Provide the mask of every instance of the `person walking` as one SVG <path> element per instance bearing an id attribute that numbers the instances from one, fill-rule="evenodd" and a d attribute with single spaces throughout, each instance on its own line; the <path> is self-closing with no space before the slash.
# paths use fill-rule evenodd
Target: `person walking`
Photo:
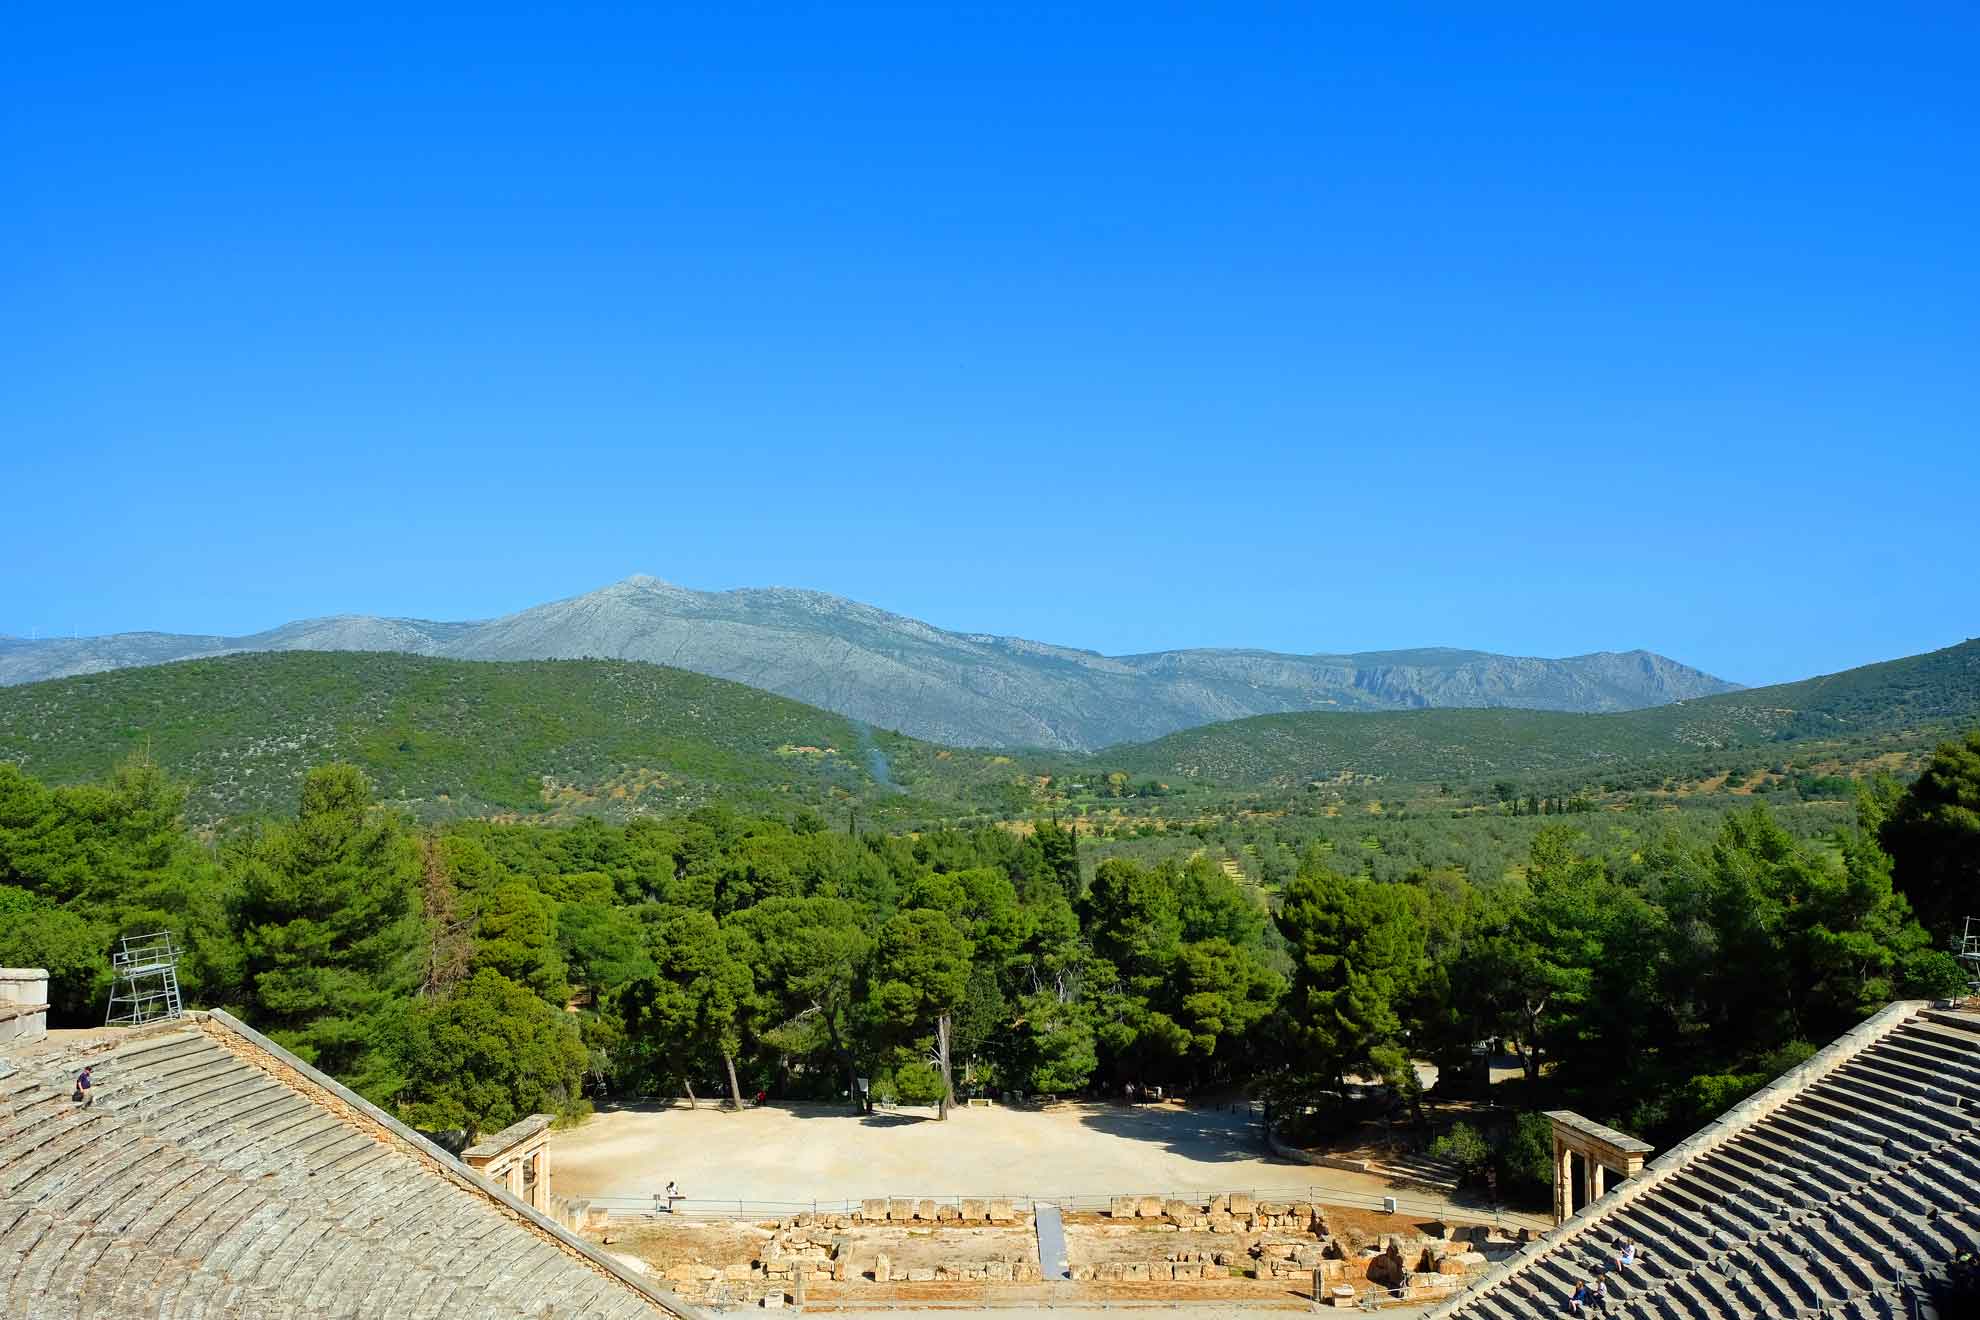
<path id="1" fill-rule="evenodd" d="M 72 1100 L 81 1103 L 85 1108 L 93 1106 L 92 1081 L 92 1066 L 85 1066 L 76 1077 Z"/>

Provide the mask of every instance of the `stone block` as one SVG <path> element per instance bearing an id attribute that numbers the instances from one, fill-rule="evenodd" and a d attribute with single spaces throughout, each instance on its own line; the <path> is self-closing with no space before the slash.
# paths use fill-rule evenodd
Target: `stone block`
<path id="1" fill-rule="evenodd" d="M 861 1202 L 860 1216 L 863 1220 L 869 1222 L 878 1222 L 885 1221 L 888 1217 L 888 1202 L 884 1199 L 866 1199 Z"/>
<path id="2" fill-rule="evenodd" d="M 1112 1218 L 1133 1218 L 1138 1214 L 1139 1198 L 1130 1196 L 1115 1196 L 1110 1198 L 1108 1214 Z"/>
<path id="3" fill-rule="evenodd" d="M 988 1203 L 981 1199 L 963 1199 L 960 1204 L 960 1217 L 966 1221 L 981 1221 L 988 1218 Z"/>
<path id="4" fill-rule="evenodd" d="M 889 1199 L 887 1217 L 890 1222 L 904 1222 L 913 1220 L 915 1206 L 912 1200 L 901 1198 Z"/>
<path id="5" fill-rule="evenodd" d="M 1211 1214 L 1206 1219 L 1206 1224 L 1209 1231 L 1221 1234 L 1228 1234 L 1234 1232 L 1236 1228 L 1236 1221 L 1227 1213 Z"/>
<path id="6" fill-rule="evenodd" d="M 960 1218 L 960 1212 L 957 1206 L 944 1203 L 937 1206 L 937 1220 L 943 1222 L 954 1222 Z"/>
<path id="7" fill-rule="evenodd" d="M 755 1268 L 752 1264 L 745 1262 L 739 1262 L 725 1266 L 722 1270 L 722 1276 L 725 1280 L 734 1281 L 748 1281 L 753 1279 L 756 1273 Z"/>
<path id="8" fill-rule="evenodd" d="M 1289 1207 L 1283 1203 L 1266 1201 L 1257 1203 L 1256 1213 L 1274 1218 L 1282 1217 L 1288 1213 Z"/>
<path id="9" fill-rule="evenodd" d="M 1149 1280 L 1149 1264 L 1142 1262 L 1131 1262 L 1124 1265 L 1123 1280 L 1133 1282 L 1144 1282 Z"/>
<path id="10" fill-rule="evenodd" d="M 1012 1264 L 1007 1261 L 995 1261 L 987 1263 L 983 1271 L 983 1277 L 989 1281 L 1002 1282 L 1008 1282 L 1012 1279 L 1013 1273 Z"/>
<path id="11" fill-rule="evenodd" d="M 764 1295 L 761 1304 L 765 1309 L 782 1309 L 785 1301 L 785 1294 L 780 1290 L 774 1290 Z"/>
<path id="12" fill-rule="evenodd" d="M 993 1199 L 988 1202 L 987 1217 L 991 1222 L 1008 1222 L 1014 1218 L 1012 1203 L 1006 1199 Z"/>
<path id="13" fill-rule="evenodd" d="M 891 1282 L 893 1276 L 892 1267 L 890 1257 L 883 1252 L 877 1255 L 873 1273 L 874 1280 L 879 1283 Z"/>
<path id="14" fill-rule="evenodd" d="M 1021 1283 L 1033 1283 L 1041 1281 L 1040 1267 L 1036 1261 L 1017 1261 L 1012 1264 L 1013 1281 Z"/>
<path id="15" fill-rule="evenodd" d="M 1401 1286 L 1405 1281 L 1409 1273 L 1398 1246 L 1391 1240 L 1386 1250 L 1369 1261 L 1366 1276 L 1371 1283 L 1390 1288 Z"/>
<path id="16" fill-rule="evenodd" d="M 1206 1209 L 1211 1216 L 1224 1215 L 1230 1214 L 1230 1198 L 1228 1194 L 1220 1194 L 1209 1199 Z"/>
<path id="17" fill-rule="evenodd" d="M 906 1277 L 909 1282 L 927 1282 L 934 1281 L 937 1272 L 931 1267 L 918 1267 L 909 1269 L 906 1273 Z"/>
<path id="18" fill-rule="evenodd" d="M 914 1218 L 926 1222 L 935 1222 L 937 1215 L 937 1207 L 935 1201 L 924 1198 L 916 1202 L 914 1208 Z"/>
<path id="19" fill-rule="evenodd" d="M 1144 1196 L 1137 1199 L 1137 1216 L 1144 1218 L 1156 1218 L 1161 1216 L 1163 1212 L 1163 1203 L 1160 1197 Z"/>
<path id="20" fill-rule="evenodd" d="M 1229 1272 L 1227 1267 L 1210 1261 L 1206 1261 L 1199 1264 L 1198 1269 L 1198 1277 L 1208 1280 L 1228 1277 Z"/>
<path id="21" fill-rule="evenodd" d="M 1232 1214 L 1239 1217 L 1252 1216 L 1255 1212 L 1257 1206 L 1251 1193 L 1234 1192 L 1229 1195 L 1229 1207 Z"/>
<path id="22" fill-rule="evenodd" d="M 668 1267 L 664 1272 L 664 1277 L 670 1281 L 679 1282 L 697 1281 L 701 1278 L 699 1266 L 691 1263 L 679 1263 Z"/>

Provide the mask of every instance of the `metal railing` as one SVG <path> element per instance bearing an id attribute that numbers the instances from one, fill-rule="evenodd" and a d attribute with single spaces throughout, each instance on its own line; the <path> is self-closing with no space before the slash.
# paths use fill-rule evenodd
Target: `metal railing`
<path id="1" fill-rule="evenodd" d="M 894 1193 L 866 1198 L 789 1201 L 691 1197 L 594 1195 L 583 1199 L 617 1217 L 648 1218 L 672 1214 L 676 1218 L 769 1220 L 805 1215 L 841 1216 L 859 1214 L 867 1201 L 927 1203 L 959 1209 L 963 1201 L 1008 1203 L 1013 1210 L 1031 1214 L 1042 1203 L 1067 1212 L 1102 1212 L 1121 1196 L 1152 1197 L 1201 1205 L 1207 1198 L 1235 1193 L 1252 1196 L 1254 1202 L 1313 1204 L 1325 1207 L 1378 1211 L 1440 1219 L 1448 1217 L 1505 1227 L 1532 1227 L 1545 1217 L 1523 1214 L 1503 1207 L 1457 1199 L 1433 1200 L 1418 1197 L 1355 1193 L 1308 1183 L 1299 1186 L 1204 1189 L 1095 1194 L 998 1193 L 979 1195 Z"/>

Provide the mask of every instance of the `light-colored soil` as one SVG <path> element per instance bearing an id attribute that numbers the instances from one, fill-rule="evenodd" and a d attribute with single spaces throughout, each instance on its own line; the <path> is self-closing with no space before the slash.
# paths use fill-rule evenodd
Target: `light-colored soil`
<path id="1" fill-rule="evenodd" d="M 550 1137 L 552 1186 L 564 1197 L 652 1198 L 670 1179 L 679 1182 L 686 1210 L 712 1214 L 720 1201 L 737 1200 L 743 1217 L 756 1217 L 762 1204 L 798 1207 L 877 1197 L 1092 1197 L 1255 1190 L 1280 1200 L 1403 1194 L 1418 1202 L 1441 1200 L 1382 1177 L 1288 1162 L 1264 1153 L 1246 1113 L 1217 1109 L 1072 1103 L 1042 1110 L 958 1109 L 946 1123 L 934 1121 L 931 1111 L 905 1111 L 862 1118 L 827 1105 L 769 1106 L 740 1113 L 653 1106 L 610 1108 Z"/>
<path id="2" fill-rule="evenodd" d="M 1303 1286 L 1266 1286 L 1235 1279 L 1228 1282 L 1100 1283 L 1085 1282 L 1016 1286 L 951 1283 L 896 1284 L 888 1294 L 888 1308 L 873 1311 L 873 1287 L 848 1284 L 812 1285 L 807 1294 L 807 1311 L 829 1312 L 853 1320 L 897 1320 L 904 1310 L 993 1316 L 1000 1320 L 1101 1320 L 1122 1309 L 1159 1309 L 1174 1320 L 1242 1320 L 1263 1309 L 1310 1310 L 1309 1290 Z M 1397 1320 L 1420 1313 L 1421 1308 L 1384 1309 L 1382 1315 Z"/>
<path id="3" fill-rule="evenodd" d="M 1204 1231 L 1161 1231 L 1151 1226 L 1137 1227 L 1133 1220 L 1125 1225 L 1110 1226 L 1101 1221 L 1092 1223 L 1068 1223 L 1066 1230 L 1069 1261 L 1082 1266 L 1114 1262 L 1136 1263 L 1162 1259 L 1176 1252 L 1198 1252 L 1207 1254 L 1224 1251 L 1238 1258 L 1246 1258 L 1251 1235 L 1236 1233 L 1221 1234 Z"/>
<path id="4" fill-rule="evenodd" d="M 599 1236 L 602 1244 L 616 1254 L 637 1257 L 660 1271 L 671 1265 L 690 1263 L 718 1266 L 757 1259 L 771 1240 L 772 1231 L 751 1225 L 714 1221 L 664 1221 L 616 1226 Z"/>
<path id="5" fill-rule="evenodd" d="M 870 1270 L 878 1255 L 885 1253 L 897 1273 L 909 1269 L 1003 1260 L 1017 1262 L 1037 1259 L 1036 1239 L 1032 1228 L 988 1228 L 919 1230 L 890 1228 L 864 1228 L 846 1233 L 850 1241 L 849 1253 L 856 1273 Z"/>

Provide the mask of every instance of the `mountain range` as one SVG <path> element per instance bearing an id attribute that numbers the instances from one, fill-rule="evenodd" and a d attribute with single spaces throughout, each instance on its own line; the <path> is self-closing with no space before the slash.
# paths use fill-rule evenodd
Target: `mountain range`
<path id="1" fill-rule="evenodd" d="M 1302 711 L 1371 711 L 1458 707 L 1498 707 L 1586 713 L 1632 710 L 1738 689 L 1732 684 L 1655 653 L 1639 650 L 1544 659 L 1444 648 L 1308 656 L 1242 649 L 1190 649 L 1117 656 L 1011 637 L 955 632 L 834 595 L 780 587 L 702 593 L 639 574 L 596 591 L 483 622 L 449 622 L 353 615 L 308 619 L 247 636 L 136 633 L 33 640 L 0 636 L 0 685 L 244 652 L 379 651 L 472 660 L 613 659 L 650 661 L 757 687 L 876 726 L 948 745 L 1089 750 L 1249 716 Z"/>
<path id="2" fill-rule="evenodd" d="M 1529 792 L 1638 791 L 1705 780 L 1730 770 L 1902 770 L 1939 739 L 1980 723 L 1980 640 L 1820 678 L 1622 712 L 1586 714 L 1504 708 L 1284 713 L 1210 725 L 1093 753 L 954 749 L 907 737 L 748 686 L 643 662 L 612 660 L 478 662 L 379 652 L 248 652 L 0 688 L 0 782 L 11 763 L 51 784 L 95 781 L 136 752 L 190 785 L 192 816 L 203 823 L 290 810 L 308 767 L 339 759 L 360 765 L 386 799 L 422 818 L 474 815 L 667 815 L 719 800 L 783 814 L 798 808 L 908 825 L 983 813 L 1006 818 L 1047 810 L 1049 797 L 1120 777 L 1201 803 L 1308 792 L 1323 780 L 1435 784 L 1457 805 L 1478 799 L 1495 780 L 1510 779 Z"/>

